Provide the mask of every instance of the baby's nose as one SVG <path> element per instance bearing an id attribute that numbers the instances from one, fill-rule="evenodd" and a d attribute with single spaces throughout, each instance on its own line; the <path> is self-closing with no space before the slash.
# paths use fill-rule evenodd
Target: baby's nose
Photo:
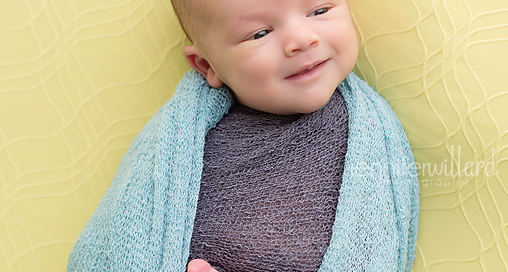
<path id="1" fill-rule="evenodd" d="M 284 49 L 285 56 L 291 57 L 310 48 L 315 47 L 320 44 L 320 39 L 316 32 L 309 28 L 303 28 L 305 29 L 300 29 L 296 31 L 292 31 L 293 33 L 288 33 L 288 41 Z"/>

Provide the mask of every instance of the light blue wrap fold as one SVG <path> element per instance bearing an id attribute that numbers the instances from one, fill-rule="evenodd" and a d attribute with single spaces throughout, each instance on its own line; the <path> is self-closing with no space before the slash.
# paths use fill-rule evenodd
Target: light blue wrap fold
<path id="1" fill-rule="evenodd" d="M 195 215 L 203 163 L 203 152 L 206 134 L 228 111 L 233 101 L 231 93 L 225 88 L 211 88 L 200 74 L 191 69 L 182 79 L 174 95 L 151 119 L 135 139 L 122 160 L 110 187 L 81 234 L 70 255 L 67 271 L 185 271 Z M 319 271 L 410 271 L 416 256 L 416 242 L 419 220 L 419 188 L 414 160 L 408 140 L 400 124 L 388 103 L 363 81 L 352 73 L 338 86 L 346 102 L 349 115 L 349 134 L 345 166 L 332 237 Z"/>

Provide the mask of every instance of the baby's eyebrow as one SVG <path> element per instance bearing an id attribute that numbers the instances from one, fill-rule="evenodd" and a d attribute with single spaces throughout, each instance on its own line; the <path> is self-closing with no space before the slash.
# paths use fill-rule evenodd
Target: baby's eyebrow
<path id="1" fill-rule="evenodd" d="M 243 23 L 251 21 L 258 21 L 264 19 L 262 18 L 266 16 L 266 14 L 262 12 L 254 12 L 240 16 L 235 20 L 235 24 L 239 23 Z"/>
<path id="2" fill-rule="evenodd" d="M 228 28 L 234 33 L 242 32 L 253 27 L 254 26 L 259 26 L 259 23 L 264 21 L 265 19 L 266 21 L 266 15 L 262 14 L 262 12 L 257 12 L 255 13 L 250 13 L 245 15 L 239 16 L 233 20 L 230 20 L 227 24 L 227 28 Z"/>

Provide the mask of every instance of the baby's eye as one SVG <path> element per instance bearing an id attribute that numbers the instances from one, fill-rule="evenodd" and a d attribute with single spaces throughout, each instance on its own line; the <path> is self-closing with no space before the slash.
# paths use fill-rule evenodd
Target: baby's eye
<path id="1" fill-rule="evenodd" d="M 269 31 L 267 30 L 264 30 L 260 31 L 251 37 L 250 39 L 255 40 L 255 39 L 259 39 L 267 35 L 268 33 L 269 35 Z"/>
<path id="2" fill-rule="evenodd" d="M 308 15 L 310 16 L 314 16 L 323 14 L 329 11 L 329 8 L 321 8 L 316 10 L 310 14 Z"/>

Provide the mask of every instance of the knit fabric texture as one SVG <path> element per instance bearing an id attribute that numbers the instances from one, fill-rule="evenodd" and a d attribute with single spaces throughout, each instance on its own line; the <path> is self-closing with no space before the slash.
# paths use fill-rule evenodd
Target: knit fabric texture
<path id="1" fill-rule="evenodd" d="M 331 237 L 347 147 L 348 119 L 346 103 L 337 89 L 326 105 L 315 112 L 287 116 L 261 112 L 236 103 L 217 125 L 209 131 L 205 139 L 204 164 L 191 244 L 189 260 L 200 258 L 207 261 L 220 272 L 227 271 L 317 271 L 328 246 Z"/>
<path id="2" fill-rule="evenodd" d="M 185 74 L 172 98 L 156 113 L 133 141 L 129 149 L 122 159 L 111 185 L 79 237 L 70 254 L 67 271 L 185 271 L 188 258 L 195 217 L 203 165 L 204 144 L 207 133 L 227 113 L 233 102 L 232 94 L 225 88 L 211 88 L 200 74 L 193 70 Z M 414 160 L 406 135 L 388 103 L 353 72 L 338 86 L 346 102 L 349 118 L 349 131 L 346 158 L 331 239 L 318 271 L 410 271 L 415 258 L 419 218 L 419 188 Z"/>

